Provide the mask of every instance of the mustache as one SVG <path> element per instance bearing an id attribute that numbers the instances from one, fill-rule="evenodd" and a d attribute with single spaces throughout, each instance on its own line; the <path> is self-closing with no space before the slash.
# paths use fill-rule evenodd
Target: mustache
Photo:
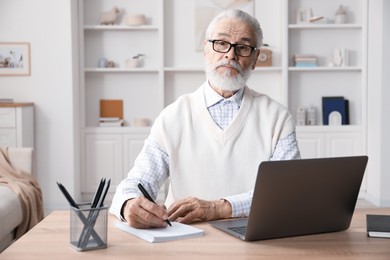
<path id="1" fill-rule="evenodd" d="M 238 72 L 242 74 L 243 72 L 242 68 L 241 67 L 238 62 L 237 62 L 233 60 L 229 61 L 225 60 L 222 60 L 220 61 L 215 64 L 214 63 L 213 70 L 215 70 L 219 68 L 219 67 L 228 65 L 232 67 L 238 71 Z"/>

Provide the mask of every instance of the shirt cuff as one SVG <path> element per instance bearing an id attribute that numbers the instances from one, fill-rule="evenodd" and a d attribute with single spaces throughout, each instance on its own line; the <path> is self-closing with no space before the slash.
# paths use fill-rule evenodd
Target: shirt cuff
<path id="1" fill-rule="evenodd" d="M 253 195 L 252 191 L 251 192 L 245 193 L 226 197 L 222 198 L 226 200 L 231 204 L 232 208 L 232 218 L 242 217 L 246 217 L 250 215 L 249 214 Z"/>
<path id="2" fill-rule="evenodd" d="M 125 220 L 121 215 L 121 211 L 122 207 L 126 201 L 137 197 L 140 195 L 136 193 L 131 193 L 123 195 L 118 195 L 117 192 L 114 196 L 109 212 L 114 215 L 119 219 L 123 221 L 125 221 Z"/>

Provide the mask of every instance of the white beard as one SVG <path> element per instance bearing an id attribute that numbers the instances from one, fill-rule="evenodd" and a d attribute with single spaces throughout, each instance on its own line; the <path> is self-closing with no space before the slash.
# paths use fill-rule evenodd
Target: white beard
<path id="1" fill-rule="evenodd" d="M 206 75 L 209 81 L 210 85 L 214 86 L 224 91 L 236 91 L 246 86 L 246 83 L 252 72 L 250 67 L 244 71 L 242 69 L 239 64 L 235 61 L 227 61 L 223 60 L 213 65 L 209 64 L 206 60 L 206 67 L 205 69 Z M 226 70 L 226 72 L 221 75 L 221 74 L 217 72 L 218 67 L 228 64 L 234 67 L 239 72 L 236 76 L 232 76 L 230 70 Z"/>

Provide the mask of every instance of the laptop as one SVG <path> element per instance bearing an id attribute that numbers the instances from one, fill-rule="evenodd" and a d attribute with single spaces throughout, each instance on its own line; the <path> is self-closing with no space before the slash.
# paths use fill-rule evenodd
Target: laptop
<path id="1" fill-rule="evenodd" d="M 355 156 L 351 157 L 342 157 L 277 161 L 268 161 L 260 163 L 254 190 L 250 213 L 247 218 L 214 221 L 209 223 L 213 226 L 245 241 L 251 241 L 340 231 L 348 229 L 350 225 L 368 159 L 368 156 Z"/>

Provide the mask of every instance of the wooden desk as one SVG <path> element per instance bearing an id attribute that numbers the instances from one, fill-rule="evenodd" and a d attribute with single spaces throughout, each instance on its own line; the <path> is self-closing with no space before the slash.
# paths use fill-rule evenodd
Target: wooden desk
<path id="1" fill-rule="evenodd" d="M 196 226 L 205 230 L 204 237 L 152 244 L 130 235 L 114 227 L 115 217 L 109 215 L 108 232 L 108 248 L 91 251 L 78 252 L 70 247 L 69 240 L 69 211 L 55 211 L 46 218 L 29 232 L 0 254 L 0 259 L 53 259 L 57 260 L 64 259 L 137 259 L 151 259 L 155 260 L 166 259 L 264 259 L 355 259 L 390 259 L 390 240 L 381 238 L 368 238 L 366 234 L 365 217 L 367 213 L 374 214 L 390 214 L 390 209 L 356 209 L 351 227 L 347 231 L 333 233 L 249 242 L 243 242 L 216 229 L 206 223 L 196 224 Z"/>

